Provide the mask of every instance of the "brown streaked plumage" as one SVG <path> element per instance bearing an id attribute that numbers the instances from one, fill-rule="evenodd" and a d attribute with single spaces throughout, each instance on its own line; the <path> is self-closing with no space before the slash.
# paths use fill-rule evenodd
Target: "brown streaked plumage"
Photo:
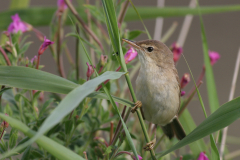
<path id="1" fill-rule="evenodd" d="M 171 139 L 175 134 L 178 139 L 185 138 L 185 133 L 177 117 L 178 112 L 180 104 L 180 87 L 178 73 L 173 60 L 173 54 L 170 50 L 166 45 L 159 41 L 153 40 L 146 40 L 135 42 L 124 39 L 122 40 L 128 43 L 137 50 L 139 59 L 141 63 L 141 67 L 136 82 L 136 95 L 138 100 L 142 102 L 142 112 L 145 119 L 150 122 L 161 126 L 165 134 Z M 153 149 L 154 142 L 152 142 L 147 144 L 145 148 L 147 150 Z"/>

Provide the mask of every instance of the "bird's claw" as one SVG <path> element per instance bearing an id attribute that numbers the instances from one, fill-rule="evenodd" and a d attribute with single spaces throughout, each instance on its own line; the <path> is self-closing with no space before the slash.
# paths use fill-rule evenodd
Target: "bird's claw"
<path id="1" fill-rule="evenodd" d="M 146 144 L 146 146 L 142 148 L 146 151 L 149 151 L 153 149 L 155 145 L 156 141 L 156 138 L 153 139 L 153 140 Z"/>
<path id="2" fill-rule="evenodd" d="M 138 108 L 142 107 L 142 102 L 141 101 L 137 101 L 135 104 L 135 105 L 131 110 L 132 113 L 134 113 Z"/>

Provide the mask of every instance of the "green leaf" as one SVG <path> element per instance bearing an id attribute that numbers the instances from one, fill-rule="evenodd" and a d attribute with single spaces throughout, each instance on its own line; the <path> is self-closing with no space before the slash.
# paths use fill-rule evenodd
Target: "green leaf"
<path id="1" fill-rule="evenodd" d="M 10 134 L 9 144 L 9 148 L 12 149 L 16 144 L 18 136 L 18 131 L 14 128 L 12 128 Z"/>
<path id="2" fill-rule="evenodd" d="M 34 27 L 41 26 L 46 26 L 50 24 L 52 19 L 52 15 L 56 12 L 57 8 L 58 7 L 37 7 L 31 6 L 30 8 L 22 9 L 18 9 L 8 10 L 1 12 L 0 13 L 0 17 L 1 21 L 0 26 L 0 30 L 6 30 L 8 26 L 12 21 L 11 16 L 17 13 L 18 13 L 21 19 L 26 22 L 34 26 Z M 160 11 L 158 7 L 136 7 L 142 19 L 154 19 L 158 17 L 174 17 L 185 16 L 189 14 L 194 15 L 198 15 L 198 11 L 197 8 L 181 7 L 167 7 L 161 8 L 161 10 Z M 228 5 L 223 6 L 212 6 L 200 7 L 201 13 L 204 14 L 209 14 L 220 13 L 238 11 L 240 10 L 240 5 Z M 129 8 L 126 13 L 125 19 L 123 20 L 130 21 L 138 21 L 139 19 L 138 15 L 136 13 L 133 8 Z M 87 18 L 84 7 L 78 7 L 80 8 L 76 8 L 79 14 L 85 20 L 87 20 Z M 71 25 L 71 21 L 67 19 L 65 23 L 65 24 L 70 25 Z"/>
<path id="3" fill-rule="evenodd" d="M 160 153 L 160 156 L 163 156 L 173 151 L 193 142 L 213 133 L 229 125 L 239 118 L 240 116 L 240 97 L 226 103 L 223 105 L 217 110 L 207 118 L 195 129 L 183 139 L 180 141 L 175 145 L 166 151 L 162 153 Z"/>
<path id="4" fill-rule="evenodd" d="M 180 115 L 179 119 L 186 133 L 187 134 L 188 134 L 196 128 L 196 125 L 190 113 L 189 113 L 188 109 L 185 109 L 181 116 Z M 207 151 L 207 148 L 203 140 L 201 139 L 191 144 L 189 144 L 189 146 L 192 152 L 195 157 L 196 158 L 199 154 L 199 153 L 203 151 Z"/>
<path id="5" fill-rule="evenodd" d="M 78 86 L 78 85 L 70 81 L 55 75 L 42 71 L 27 67 L 7 66 L 0 66 L 0 84 L 18 88 L 22 88 L 25 89 L 45 91 L 57 93 L 63 93 L 65 94 L 69 92 L 73 89 Z"/>
<path id="6" fill-rule="evenodd" d="M 29 159 L 31 147 L 30 145 L 29 147 L 27 147 L 23 154 L 21 158 L 21 160 L 24 160 Z"/>
<path id="7" fill-rule="evenodd" d="M 206 77 L 208 96 L 211 113 L 212 113 L 217 110 L 217 109 L 219 106 L 219 102 L 218 98 L 217 93 L 212 67 L 210 62 L 208 46 L 205 32 L 204 25 L 202 18 L 201 11 L 200 12 L 198 1 L 195 2 L 197 2 L 197 6 L 199 13 L 200 20 L 201 26 L 201 33 L 204 56 L 204 60 L 206 69 Z M 220 160 L 220 158 L 219 153 L 214 140 L 213 135 L 210 135 L 211 147 L 211 158 Z"/>
<path id="8" fill-rule="evenodd" d="M 75 153 L 69 149 L 64 147 L 64 146 L 59 144 L 51 139 L 45 136 L 40 136 L 36 141 L 36 143 L 42 147 L 44 149 L 57 158 L 62 160 L 71 159 L 76 159 L 83 160 L 85 159 Z M 6 121 L 10 124 L 10 126 L 19 130 L 25 134 L 30 137 L 33 137 L 36 133 L 36 132 L 27 127 L 27 126 L 20 121 L 12 118 L 1 113 L 0 114 L 0 118 L 4 119 Z M 4 154 L 0 154 L 0 159 L 3 159 L 9 155 L 5 153 Z M 22 143 L 23 142 L 24 142 L 28 139 L 23 139 Z"/>
<path id="9" fill-rule="evenodd" d="M 204 25 L 201 14 L 201 10 L 199 9 L 199 13 L 201 28 L 201 33 L 202 41 L 204 56 L 204 61 L 206 69 L 206 82 L 208 94 L 208 98 L 211 112 L 212 114 L 220 105 L 219 106 L 219 101 L 218 99 L 216 87 L 215 83 L 214 76 L 212 68 L 210 61 L 209 55 L 208 51 L 209 52 L 206 36 L 205 29 L 204 30 Z M 197 7 L 199 8 L 199 6 Z"/>
<path id="10" fill-rule="evenodd" d="M 139 36 L 141 33 L 146 33 L 146 32 L 139 30 L 133 30 L 135 31 L 130 31 L 128 37 L 129 40 L 132 40 Z"/>
<path id="11" fill-rule="evenodd" d="M 100 76 L 96 78 L 90 80 L 84 83 L 83 85 L 79 86 L 70 92 L 60 103 L 51 113 L 43 123 L 34 137 L 24 144 L 12 150 L 11 153 L 16 152 L 21 149 L 32 143 L 45 133 L 50 129 L 54 127 L 57 124 L 68 114 L 74 109 L 75 109 L 82 100 L 88 95 L 92 92 L 94 92 L 95 88 L 100 84 L 109 79 L 117 79 L 121 77 L 124 73 L 125 72 L 115 72 L 109 71 L 104 73 Z"/>

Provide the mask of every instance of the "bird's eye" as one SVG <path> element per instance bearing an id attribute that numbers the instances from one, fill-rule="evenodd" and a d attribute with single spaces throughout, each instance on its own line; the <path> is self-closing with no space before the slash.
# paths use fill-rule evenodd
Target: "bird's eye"
<path id="1" fill-rule="evenodd" d="M 148 52 L 152 52 L 153 51 L 153 47 L 148 47 L 147 50 Z"/>

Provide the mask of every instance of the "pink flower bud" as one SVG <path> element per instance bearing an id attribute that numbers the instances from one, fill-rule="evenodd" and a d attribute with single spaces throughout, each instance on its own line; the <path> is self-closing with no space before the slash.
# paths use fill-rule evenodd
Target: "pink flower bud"
<path id="1" fill-rule="evenodd" d="M 143 159 L 139 154 L 138 156 L 139 160 L 142 160 Z M 137 160 L 136 157 L 133 156 L 133 159 L 136 160 Z"/>
<path id="2" fill-rule="evenodd" d="M 198 159 L 196 160 L 209 160 L 205 153 L 203 152 L 202 151 L 199 155 Z"/>
<path id="3" fill-rule="evenodd" d="M 107 55 L 101 55 L 100 60 L 100 66 L 102 67 L 106 65 L 108 57 Z"/>
<path id="4" fill-rule="evenodd" d="M 209 54 L 211 65 L 214 65 L 220 58 L 220 57 L 219 53 L 218 53 L 214 51 L 209 51 Z"/>
<path id="5" fill-rule="evenodd" d="M 3 128 L 5 129 L 9 127 L 9 123 L 6 121 L 1 122 L 3 123 Z M 5 113 L 6 116 L 9 116 L 7 115 L 9 114 Z"/>
<path id="6" fill-rule="evenodd" d="M 181 86 L 180 84 L 181 88 L 184 88 L 190 81 L 190 74 L 189 73 L 185 73 L 182 78 L 181 81 Z"/>
<path id="7" fill-rule="evenodd" d="M 16 14 L 12 16 L 11 17 L 13 21 L 8 27 L 8 32 L 11 33 L 17 33 L 18 31 L 25 32 L 29 30 L 27 25 L 23 22 L 21 20 L 18 14 Z"/>
<path id="8" fill-rule="evenodd" d="M 37 65 L 37 56 L 35 55 L 31 60 L 31 64 L 35 65 L 36 63 Z"/>
<path id="9" fill-rule="evenodd" d="M 40 47 L 38 51 L 38 55 L 42 55 L 45 50 L 46 50 L 48 46 L 54 43 L 55 42 L 53 42 L 49 40 L 45 38 L 47 37 L 44 37 L 44 41 Z"/>
<path id="10" fill-rule="evenodd" d="M 187 93 L 185 91 L 181 91 L 181 96 L 183 96 Z"/>
<path id="11" fill-rule="evenodd" d="M 88 62 L 86 63 L 88 67 L 87 72 L 86 76 L 87 74 L 87 80 L 89 80 L 91 76 L 94 72 L 95 65 L 93 69 L 93 67 L 92 64 L 91 66 Z"/>
<path id="12" fill-rule="evenodd" d="M 127 52 L 124 57 L 125 61 L 126 65 L 127 64 L 133 60 L 134 60 L 138 53 L 137 52 L 132 46 Z"/>
<path id="13" fill-rule="evenodd" d="M 173 54 L 173 59 L 175 64 L 177 61 L 178 61 L 183 51 L 182 47 L 180 47 L 177 43 L 173 43 L 170 48 L 170 50 L 171 50 Z"/>
<path id="14" fill-rule="evenodd" d="M 65 2 L 64 0 L 58 0 L 57 4 L 59 9 L 62 10 L 64 10 L 68 8 L 68 7 Z M 70 1 L 71 1 L 72 0 L 70 0 Z"/>

